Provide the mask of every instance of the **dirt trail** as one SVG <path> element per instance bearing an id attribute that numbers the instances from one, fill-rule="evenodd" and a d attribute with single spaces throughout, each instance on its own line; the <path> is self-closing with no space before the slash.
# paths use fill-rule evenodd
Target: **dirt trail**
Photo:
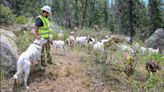
<path id="1" fill-rule="evenodd" d="M 54 63 L 56 64 L 57 74 L 57 78 L 53 79 L 48 78 L 44 78 L 42 81 L 38 82 L 34 82 L 30 83 L 31 92 L 90 92 L 86 85 L 83 84 L 84 81 L 88 80 L 86 75 L 84 71 L 82 70 L 85 69 L 84 63 L 83 65 L 82 62 L 79 62 L 81 57 L 82 53 L 77 53 L 70 51 L 65 51 L 65 55 L 60 55 L 64 53 L 58 50 L 57 53 L 53 48 L 51 54 L 52 54 L 53 62 Z M 52 69 L 53 70 L 48 70 L 51 72 L 56 71 Z M 44 76 L 49 76 L 47 75 L 46 75 Z"/>
<path id="2" fill-rule="evenodd" d="M 36 71 L 32 71 L 30 72 L 29 81 L 29 85 L 30 89 L 29 92 L 92 92 L 88 89 L 90 88 L 85 84 L 89 79 L 86 74 L 85 71 L 85 65 L 82 61 L 81 63 L 80 60 L 81 56 L 85 55 L 85 53 L 80 52 L 77 50 L 70 50 L 70 49 L 65 51 L 65 55 L 60 55 L 64 53 L 60 51 L 58 51 L 56 52 L 53 48 L 51 51 L 53 62 L 53 63 L 57 65 L 51 65 L 46 67 L 45 72 Z M 1 92 L 12 92 L 13 84 L 14 79 L 7 79 L 9 80 L 4 80 L 1 88 L 2 88 Z M 22 91 L 20 92 L 24 92 L 24 90 L 23 81 L 21 86 L 20 83 L 18 89 Z"/>

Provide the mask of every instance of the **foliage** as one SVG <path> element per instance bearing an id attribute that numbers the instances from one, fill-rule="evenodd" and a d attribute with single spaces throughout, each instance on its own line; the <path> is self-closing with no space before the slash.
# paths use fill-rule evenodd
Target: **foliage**
<path id="1" fill-rule="evenodd" d="M 16 23 L 20 24 L 24 24 L 28 22 L 28 18 L 24 16 L 18 16 L 18 18 L 17 16 L 15 20 L 16 22 Z"/>
<path id="2" fill-rule="evenodd" d="M 161 15 L 162 17 L 161 12 L 160 7 L 159 7 L 161 3 L 160 2 L 162 1 L 158 0 L 149 0 L 149 32 L 150 30 L 149 35 L 150 35 L 154 33 L 154 29 L 155 30 L 158 28 L 163 26 L 161 26 L 162 22 L 161 17 L 162 19 Z"/>
<path id="3" fill-rule="evenodd" d="M 2 0 L 2 4 L 12 8 L 15 15 L 19 16 L 21 15 L 29 17 L 35 17 L 41 12 L 40 9 L 43 5 L 48 5 L 52 7 L 52 15 L 50 18 L 51 20 L 64 27 L 72 29 L 75 27 L 82 28 L 88 27 L 92 27 L 97 24 L 100 28 L 105 27 L 107 28 L 114 33 L 122 33 L 127 35 L 136 36 L 140 38 L 140 39 L 144 39 L 148 37 L 153 33 L 155 29 L 159 27 L 163 27 L 163 18 L 162 14 L 164 13 L 162 6 L 162 0 L 149 0 L 149 4 L 147 5 L 146 6 L 144 0 L 92 0 L 42 0 L 31 0 L 30 2 L 26 0 L 7 0 L 3 1 Z"/>
<path id="4" fill-rule="evenodd" d="M 145 85 L 143 86 L 145 91 L 147 92 L 157 90 L 161 90 L 161 88 L 158 89 L 156 88 L 159 83 L 160 85 L 160 81 L 162 81 L 159 77 L 159 76 L 155 74 L 151 74 L 147 81 L 143 84 Z"/>
<path id="5" fill-rule="evenodd" d="M 59 33 L 55 31 L 54 33 L 53 31 L 53 38 L 54 40 L 58 40 L 59 39 L 58 34 Z"/>
<path id="6" fill-rule="evenodd" d="M 7 24 L 13 24 L 14 22 L 14 18 L 15 18 L 14 14 L 13 14 L 11 9 L 10 8 L 5 6 L 1 4 L 0 5 L 0 11 L 1 9 L 0 14 L 0 19 L 1 17 L 0 22 L 0 24 L 4 25 Z"/>
<path id="7" fill-rule="evenodd" d="M 150 58 L 156 62 L 160 64 L 164 64 L 164 62 L 161 61 L 164 61 L 164 59 L 162 55 L 160 54 L 150 54 L 152 55 L 146 54 L 142 54 L 140 53 L 138 57 L 140 57 L 139 60 L 142 64 L 145 64 Z"/>
<path id="8" fill-rule="evenodd" d="M 30 0 L 30 2 L 27 0 L 4 0 L 6 1 L 2 1 L 2 4 L 6 5 L 7 6 L 8 6 L 13 9 L 13 12 L 16 16 L 25 15 L 29 17 L 30 16 L 36 16 L 41 12 L 39 12 L 41 7 L 45 4 L 45 1 L 41 0 Z"/>
<path id="9" fill-rule="evenodd" d="M 63 40 L 64 40 L 65 42 L 68 37 L 69 36 L 67 32 L 64 32 Z"/>
<path id="10" fill-rule="evenodd" d="M 124 59 L 125 72 L 129 75 L 133 73 L 135 69 L 137 63 L 136 58 L 137 57 L 130 54 L 126 54 L 124 57 L 125 61 Z"/>
<path id="11" fill-rule="evenodd" d="M 34 36 L 29 32 L 25 32 L 24 34 L 18 37 L 17 36 L 16 43 L 16 44 L 19 49 L 20 54 L 21 52 L 25 51 L 32 42 L 34 40 Z"/>

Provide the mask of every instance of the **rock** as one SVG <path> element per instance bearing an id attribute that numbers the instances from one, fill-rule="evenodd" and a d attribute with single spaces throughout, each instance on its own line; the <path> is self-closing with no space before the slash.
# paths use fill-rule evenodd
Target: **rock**
<path id="1" fill-rule="evenodd" d="M 0 35 L 0 51 L 1 49 L 0 54 L 1 69 L 2 74 L 5 75 L 10 76 L 11 72 L 15 71 L 16 69 L 16 63 L 18 56 L 17 47 L 14 41 L 2 35 Z"/>
<path id="2" fill-rule="evenodd" d="M 145 40 L 144 46 L 150 48 L 150 47 L 155 49 L 160 48 L 160 53 L 163 54 L 164 54 L 164 29 L 162 28 L 157 29 L 146 41 Z"/>
<path id="3" fill-rule="evenodd" d="M 0 29 L 0 34 L 10 38 L 14 40 L 16 39 L 16 38 L 15 34 L 11 31 L 6 30 L 2 29 Z"/>

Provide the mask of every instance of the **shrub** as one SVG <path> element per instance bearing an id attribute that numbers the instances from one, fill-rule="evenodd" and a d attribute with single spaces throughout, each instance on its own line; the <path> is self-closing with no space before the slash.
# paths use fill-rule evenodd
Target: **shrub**
<path id="1" fill-rule="evenodd" d="M 28 18 L 24 16 L 19 16 L 15 18 L 16 22 L 16 23 L 20 24 L 24 24 L 28 22 Z"/>
<path id="2" fill-rule="evenodd" d="M 130 54 L 127 54 L 127 52 L 124 56 L 124 60 L 125 72 L 128 76 L 129 75 L 133 73 L 135 69 L 137 62 L 136 61 L 136 57 Z"/>
<path id="3" fill-rule="evenodd" d="M 0 18 L 0 24 L 4 25 L 9 24 L 10 24 L 14 23 L 14 19 L 15 17 L 13 13 L 12 14 L 12 10 L 9 10 L 11 9 L 1 4 L 0 5 L 0 16 L 1 20 Z"/>
<path id="4" fill-rule="evenodd" d="M 26 32 L 26 33 L 18 37 L 17 37 L 16 41 L 17 47 L 18 45 L 19 51 L 20 53 L 26 50 L 30 44 L 30 42 L 31 44 L 34 38 L 33 35 L 30 34 L 30 32 Z"/>
<path id="5" fill-rule="evenodd" d="M 59 39 L 58 34 L 58 32 L 53 32 L 53 38 L 54 40 L 58 40 Z"/>
<path id="6" fill-rule="evenodd" d="M 64 40 L 65 42 L 68 37 L 69 36 L 67 32 L 64 32 L 63 40 Z"/>

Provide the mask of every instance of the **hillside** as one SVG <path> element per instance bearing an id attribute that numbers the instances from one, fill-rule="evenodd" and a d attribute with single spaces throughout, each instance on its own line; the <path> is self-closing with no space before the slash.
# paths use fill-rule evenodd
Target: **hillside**
<path id="1" fill-rule="evenodd" d="M 69 48 L 67 45 L 65 52 L 64 52 L 59 49 L 56 50 L 55 48 L 51 46 L 51 53 L 53 60 L 54 65 L 50 65 L 46 67 L 45 71 L 39 71 L 32 68 L 31 71 L 29 78 L 29 84 L 30 88 L 29 92 L 137 92 L 143 92 L 147 91 L 152 92 L 161 92 L 164 88 L 164 79 L 163 81 L 164 73 L 163 67 L 164 65 L 163 61 L 163 57 L 154 55 L 150 57 L 156 58 L 155 59 L 160 62 L 161 70 L 152 75 L 149 79 L 148 77 L 148 73 L 145 68 L 145 63 L 147 59 L 148 61 L 149 56 L 147 55 L 142 55 L 138 54 L 138 56 L 137 65 L 133 74 L 129 76 L 124 72 L 125 68 L 124 64 L 123 55 L 120 50 L 115 50 L 114 51 L 115 47 L 110 47 L 112 48 L 107 50 L 107 60 L 105 61 L 102 60 L 91 51 L 89 50 L 85 47 L 80 47 L 76 46 L 73 48 Z M 1 92 L 12 92 L 14 80 L 11 78 L 7 78 L 9 79 L 3 79 L 2 82 Z M 20 92 L 24 92 L 23 82 L 17 85 L 17 87 Z"/>

